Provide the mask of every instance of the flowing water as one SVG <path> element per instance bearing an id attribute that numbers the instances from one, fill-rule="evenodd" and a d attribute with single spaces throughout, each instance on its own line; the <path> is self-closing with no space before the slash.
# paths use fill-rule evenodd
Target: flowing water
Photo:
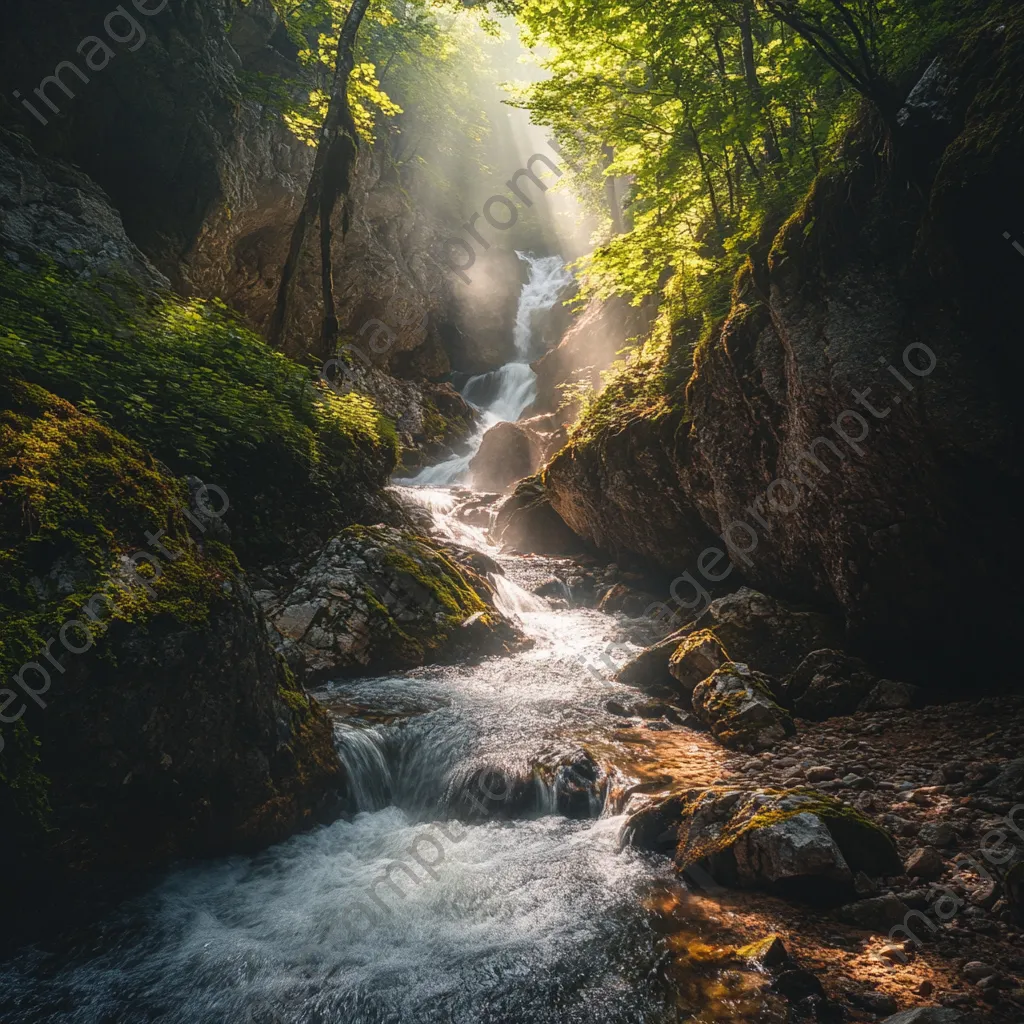
<path id="1" fill-rule="evenodd" d="M 479 449 L 487 430 L 500 422 L 516 422 L 536 398 L 536 376 L 529 363 L 541 355 L 537 341 L 537 319 L 553 308 L 572 283 L 573 278 L 560 256 L 538 257 L 519 252 L 518 256 L 529 268 L 528 279 L 519 298 L 514 334 L 516 359 L 493 371 L 471 377 L 463 386 L 462 395 L 480 414 L 478 428 L 467 441 L 467 451 L 449 460 L 423 469 L 409 483 L 420 485 L 448 485 L 465 479 L 471 460 Z"/>
<path id="2" fill-rule="evenodd" d="M 737 1020 L 750 985 L 734 981 L 738 994 L 711 1002 L 690 975 L 673 974 L 665 939 L 650 909 L 651 893 L 669 884 L 667 864 L 619 848 L 623 779 L 586 801 L 571 818 L 559 812 L 561 773 L 534 769 L 586 744 L 607 745 L 623 723 L 603 709 L 608 698 L 628 701 L 637 695 L 611 679 L 608 667 L 634 651 L 627 622 L 587 609 L 556 608 L 527 591 L 552 568 L 550 562 L 488 551 L 501 559 L 508 575 L 494 577 L 500 605 L 535 642 L 532 648 L 473 666 L 439 667 L 325 686 L 317 695 L 336 713 L 337 741 L 359 812 L 263 852 L 175 869 L 147 895 L 132 899 L 99 923 L 23 951 L 0 967 L 0 1019 L 9 1022 L 240 1024 L 383 1024 L 415 1022 L 594 1022 L 652 1024 L 683 1020 Z M 405 491 L 433 513 L 438 531 L 486 547 L 486 540 L 451 517 L 451 491 Z M 494 799 L 493 778 L 525 779 L 537 799 L 515 807 Z M 457 820 L 451 813 L 468 795 L 477 811 Z"/>
<path id="3" fill-rule="evenodd" d="M 237 857 L 174 869 L 146 895 L 129 900 L 102 921 L 22 951 L 0 966 L 0 1021 L 67 1024 L 429 1024 L 659 1023 L 686 1020 L 753 1020 L 755 983 L 734 971 L 725 979 L 680 966 L 665 934 L 664 916 L 652 911 L 655 893 L 680 892 L 665 863 L 619 847 L 622 799 L 635 777 L 608 764 L 627 749 L 617 739 L 625 724 L 604 708 L 609 698 L 628 703 L 638 695 L 611 679 L 616 667 L 637 650 L 635 626 L 593 610 L 554 606 L 529 591 L 551 573 L 552 560 L 504 555 L 490 547 L 485 533 L 453 515 L 457 491 L 419 486 L 397 489 L 431 518 L 436 535 L 485 552 L 502 562 L 507 575 L 492 575 L 497 605 L 534 641 L 531 648 L 472 666 L 438 667 L 325 686 L 317 695 L 335 714 L 337 743 L 357 813 L 250 857 Z M 555 303 L 570 279 L 560 260 L 524 257 L 531 264 L 516 326 L 518 361 L 466 384 L 467 399 L 489 395 L 483 423 L 517 419 L 533 396 L 533 314 Z M 421 473 L 420 482 L 452 482 L 465 475 L 469 456 Z M 604 761 L 599 773 L 578 760 L 585 749 Z"/>

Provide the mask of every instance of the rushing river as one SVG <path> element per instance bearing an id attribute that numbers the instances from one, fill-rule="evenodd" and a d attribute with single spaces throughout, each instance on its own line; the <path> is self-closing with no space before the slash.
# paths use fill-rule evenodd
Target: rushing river
<path id="1" fill-rule="evenodd" d="M 427 1024 L 542 1024 L 746 1020 L 752 983 L 743 975 L 699 979 L 680 967 L 666 939 L 664 917 L 652 912 L 654 894 L 675 889 L 668 863 L 619 848 L 622 797 L 631 780 L 627 769 L 567 811 L 559 758 L 582 750 L 613 751 L 625 723 L 604 709 L 610 699 L 628 703 L 638 695 L 611 678 L 616 665 L 636 651 L 636 625 L 592 610 L 553 605 L 529 592 L 551 572 L 550 560 L 504 555 L 489 547 L 485 534 L 451 515 L 454 497 L 449 488 L 406 487 L 399 492 L 432 515 L 435 533 L 499 558 L 507 574 L 493 577 L 500 605 L 535 643 L 530 649 L 472 666 L 439 667 L 325 686 L 317 695 L 336 715 L 336 739 L 358 812 L 258 854 L 181 867 L 98 922 L 21 951 L 0 967 L 0 1019 L 11 1024 Z M 567 278 L 558 258 L 532 261 L 519 338 L 521 362 L 502 369 L 484 419 L 516 419 L 533 395 L 528 363 L 530 310 L 554 303 Z M 512 805 L 493 780 L 526 780 L 526 801 Z M 434 475 L 457 480 L 469 459 Z"/>

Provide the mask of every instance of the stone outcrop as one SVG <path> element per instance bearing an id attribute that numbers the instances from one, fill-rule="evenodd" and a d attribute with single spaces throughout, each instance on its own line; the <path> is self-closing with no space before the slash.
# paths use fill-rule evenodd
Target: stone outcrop
<path id="1" fill-rule="evenodd" d="M 575 532 L 618 558 L 638 557 L 698 575 L 698 557 L 707 546 L 720 548 L 749 585 L 843 612 L 853 649 L 898 675 L 952 676 L 975 657 L 981 634 L 996 642 L 1019 614 L 1024 555 L 1018 503 L 1021 418 L 1016 383 L 1022 363 L 1016 302 L 1024 263 L 1001 232 L 1024 220 L 1017 178 L 1024 156 L 1024 113 L 1001 102 L 1024 64 L 1022 33 L 991 22 L 956 43 L 930 81 L 945 83 L 931 104 L 923 86 L 892 142 L 897 156 L 891 165 L 878 156 L 877 127 L 867 118 L 846 142 L 847 164 L 820 177 L 797 212 L 758 248 L 735 280 L 731 313 L 693 353 L 693 373 L 655 410 L 581 432 L 549 466 L 546 478 L 552 505 Z M 689 343 L 680 338 L 672 365 L 686 364 Z M 906 638 L 925 637 L 924 652 Z"/>
<path id="2" fill-rule="evenodd" d="M 298 62 L 298 51 L 267 0 L 240 5 L 230 0 L 177 0 L 151 16 L 138 18 L 146 40 L 134 53 L 124 48 L 86 84 L 74 79 L 73 99 L 51 86 L 61 111 L 45 126 L 9 97 L 53 73 L 56 56 L 75 56 L 77 43 L 102 27 L 111 5 L 89 0 L 70 5 L 55 0 L 17 1 L 7 12 L 7 30 L 0 42 L 0 119 L 26 133 L 42 154 L 77 166 L 110 197 L 128 236 L 181 294 L 223 298 L 260 331 L 269 323 L 292 227 L 302 203 L 315 152 L 286 128 L 280 105 L 260 83 L 273 80 L 301 95 L 313 86 Z M 343 241 L 337 229 L 334 255 L 337 309 L 343 336 L 360 355 L 356 358 L 404 379 L 439 379 L 451 370 L 448 348 L 459 355 L 459 322 L 468 331 L 463 346 L 476 346 L 474 332 L 486 319 L 510 346 L 522 264 L 513 253 L 503 254 L 516 272 L 496 275 L 509 283 L 504 295 L 483 287 L 470 306 L 467 296 L 455 294 L 441 253 L 443 240 L 457 229 L 457 221 L 439 212 L 430 185 L 389 157 L 386 138 L 377 147 L 361 146 L 351 184 L 351 220 Z M 285 350 L 297 358 L 329 356 L 319 350 L 320 290 L 318 259 L 311 253 L 300 268 L 293 320 L 286 335 Z"/>
<path id="3" fill-rule="evenodd" d="M 316 680 L 356 673 L 378 672 L 467 657 L 505 653 L 521 642 L 520 633 L 493 607 L 493 594 L 488 581 L 428 539 L 390 527 L 351 527 L 332 539 L 280 597 L 269 591 L 259 593 L 279 649 L 300 678 Z"/>
<path id="4" fill-rule="evenodd" d="M 39 156 L 25 137 L 0 127 L 0 257 L 26 268 L 47 259 L 89 281 L 119 276 L 150 290 L 169 287 L 169 281 L 160 273 L 126 235 L 121 218 L 101 189 L 86 175 L 65 164 Z"/>
<path id="5" fill-rule="evenodd" d="M 498 508 L 490 533 L 496 542 L 516 550 L 554 555 L 570 555 L 582 553 L 585 549 L 583 542 L 565 523 L 552 508 L 539 477 L 531 477 L 521 481 Z"/>
<path id="6" fill-rule="evenodd" d="M 741 790 L 725 788 L 687 791 L 647 802 L 630 813 L 622 831 L 622 841 L 638 848 L 673 853 L 677 870 L 701 888 L 718 885 L 746 888 L 771 888 L 788 895 L 810 899 L 825 897 L 840 898 L 852 890 L 854 874 L 861 871 L 870 877 L 901 875 L 903 868 L 894 842 L 883 829 L 833 799 L 812 790 Z"/>

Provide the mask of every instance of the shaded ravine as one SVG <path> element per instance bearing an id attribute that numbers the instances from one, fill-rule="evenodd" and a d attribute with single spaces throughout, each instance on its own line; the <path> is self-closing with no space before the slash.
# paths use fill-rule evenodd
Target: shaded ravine
<path id="1" fill-rule="evenodd" d="M 668 865 L 619 848 L 619 807 L 628 778 L 613 779 L 607 800 L 592 796 L 582 816 L 560 814 L 559 774 L 533 768 L 592 743 L 608 751 L 621 724 L 602 707 L 609 698 L 627 699 L 633 692 L 608 678 L 590 656 L 616 643 L 633 650 L 625 621 L 588 609 L 554 609 L 527 591 L 552 563 L 520 556 L 500 556 L 508 577 L 499 580 L 499 601 L 535 641 L 532 649 L 470 667 L 432 667 L 398 675 L 326 685 L 317 695 L 336 712 L 338 747 L 348 770 L 358 813 L 261 853 L 184 867 L 98 924 L 21 953 L 0 967 L 0 986 L 11 1022 L 230 1022 L 551 1021 L 663 1022 L 685 1019 L 704 1002 L 705 985 L 680 985 L 662 934 L 647 908 L 651 892 L 670 883 Z M 530 806 L 465 802 L 482 769 L 498 770 L 537 789 Z M 473 539 L 444 512 L 446 491 L 423 492 L 441 530 Z M 718 996 L 711 1018 L 741 1020 L 740 1003 Z"/>

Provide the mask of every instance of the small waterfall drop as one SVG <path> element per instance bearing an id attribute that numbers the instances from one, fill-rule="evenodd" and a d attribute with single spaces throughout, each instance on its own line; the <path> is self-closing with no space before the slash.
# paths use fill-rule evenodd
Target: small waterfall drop
<path id="1" fill-rule="evenodd" d="M 513 338 L 517 359 L 492 371 L 471 377 L 462 388 L 462 396 L 481 413 L 477 431 L 468 440 L 469 452 L 433 466 L 427 467 L 405 482 L 414 485 L 443 486 L 461 482 L 466 478 L 471 460 L 478 450 L 487 431 L 498 422 L 516 422 L 536 398 L 536 376 L 529 363 L 542 354 L 536 339 L 536 320 L 539 315 L 553 308 L 574 279 L 560 256 L 537 257 L 517 251 L 519 258 L 529 266 L 529 277 L 520 295 Z"/>

